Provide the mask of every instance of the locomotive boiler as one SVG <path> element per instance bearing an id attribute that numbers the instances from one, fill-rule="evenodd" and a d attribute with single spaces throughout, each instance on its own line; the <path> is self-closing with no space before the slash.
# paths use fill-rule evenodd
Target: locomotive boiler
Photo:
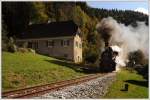
<path id="1" fill-rule="evenodd" d="M 105 43 L 106 48 L 105 46 L 105 50 L 101 55 L 99 66 L 101 67 L 99 67 L 101 72 L 111 72 L 116 70 L 116 63 L 115 60 L 117 55 L 118 57 L 118 52 L 117 51 L 113 51 L 113 49 L 109 46 L 106 44 Z"/>

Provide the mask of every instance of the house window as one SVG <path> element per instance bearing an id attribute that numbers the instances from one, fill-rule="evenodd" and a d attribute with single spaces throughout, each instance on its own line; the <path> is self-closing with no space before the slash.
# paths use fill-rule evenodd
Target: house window
<path id="1" fill-rule="evenodd" d="M 70 42 L 68 39 L 67 42 L 68 47 Z"/>
<path id="2" fill-rule="evenodd" d="M 54 40 L 51 40 L 46 42 L 47 47 L 53 47 L 54 45 Z"/>
<path id="3" fill-rule="evenodd" d="M 68 56 L 68 54 L 64 54 L 64 57 L 67 58 Z"/>
<path id="4" fill-rule="evenodd" d="M 28 42 L 28 48 L 30 48 L 37 49 L 38 47 L 38 42 L 36 41 L 32 41 L 34 42 Z"/>
<path id="5" fill-rule="evenodd" d="M 32 48 L 32 42 L 28 42 L 28 48 Z"/>
<path id="6" fill-rule="evenodd" d="M 35 42 L 35 47 L 37 50 L 38 46 L 38 42 Z"/>
<path id="7" fill-rule="evenodd" d="M 61 40 L 61 46 L 69 46 L 70 42 L 69 40 Z"/>
<path id="8" fill-rule="evenodd" d="M 76 47 L 78 47 L 78 42 L 76 41 L 75 45 L 76 43 Z"/>
<path id="9" fill-rule="evenodd" d="M 79 47 L 82 48 L 82 44 L 79 44 Z"/>
<path id="10" fill-rule="evenodd" d="M 78 55 L 78 62 L 80 62 L 80 57 Z"/>
<path id="11" fill-rule="evenodd" d="M 61 46 L 63 46 L 63 40 L 61 40 Z"/>

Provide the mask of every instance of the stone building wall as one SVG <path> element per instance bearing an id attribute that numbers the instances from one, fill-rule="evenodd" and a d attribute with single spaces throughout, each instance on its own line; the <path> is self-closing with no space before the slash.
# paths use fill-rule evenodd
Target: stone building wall
<path id="1" fill-rule="evenodd" d="M 63 37 L 47 38 L 31 39 L 18 39 L 17 42 L 18 46 L 19 46 L 25 43 L 29 44 L 30 43 L 35 43 L 35 46 L 30 47 L 35 50 L 38 53 L 51 56 L 55 57 L 64 58 L 68 60 L 70 60 L 74 62 L 82 62 L 82 43 L 81 38 L 77 35 L 73 36 Z M 52 41 L 54 42 L 54 46 L 47 46 L 47 41 Z M 67 45 L 67 41 L 69 41 L 69 45 Z M 62 40 L 64 44 L 62 46 Z M 78 46 L 76 44 L 77 42 Z"/>

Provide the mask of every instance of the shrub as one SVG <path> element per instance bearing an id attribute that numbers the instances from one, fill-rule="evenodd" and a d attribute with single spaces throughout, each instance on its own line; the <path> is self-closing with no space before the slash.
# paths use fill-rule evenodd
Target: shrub
<path id="1" fill-rule="evenodd" d="M 14 44 L 12 44 L 8 46 L 8 51 L 13 53 L 16 52 L 17 52 L 17 46 Z"/>
<path id="2" fill-rule="evenodd" d="M 86 62 L 91 63 L 95 63 L 96 62 L 98 58 L 98 54 L 94 52 L 88 52 L 88 53 L 85 58 Z"/>
<path id="3" fill-rule="evenodd" d="M 140 68 L 138 68 L 135 70 L 139 73 L 137 74 L 141 74 L 142 75 L 144 79 L 148 80 L 148 64 L 145 65 Z"/>
<path id="4" fill-rule="evenodd" d="M 127 65 L 129 66 L 127 67 L 133 67 L 134 69 L 135 65 L 141 64 L 139 65 L 145 65 L 147 63 L 146 60 L 146 59 L 142 51 L 138 50 L 137 51 L 131 52 L 129 53 L 128 57 L 129 61 Z"/>
<path id="5" fill-rule="evenodd" d="M 10 52 L 14 52 L 12 53 L 17 52 L 17 47 L 14 43 L 14 40 L 11 36 L 8 42 L 8 46 L 7 44 L 8 48 L 9 53 Z"/>
<path id="6" fill-rule="evenodd" d="M 27 48 L 28 47 L 28 43 L 26 42 L 25 41 L 22 45 L 23 48 Z"/>
<path id="7" fill-rule="evenodd" d="M 35 50 L 34 50 L 30 48 L 18 48 L 18 52 L 25 53 L 30 52 L 34 54 L 36 53 Z"/>
<path id="8" fill-rule="evenodd" d="M 18 48 L 18 51 L 22 53 L 28 52 L 28 49 L 26 48 Z"/>
<path id="9" fill-rule="evenodd" d="M 28 51 L 34 54 L 36 53 L 35 50 L 34 50 L 30 48 L 28 48 Z"/>

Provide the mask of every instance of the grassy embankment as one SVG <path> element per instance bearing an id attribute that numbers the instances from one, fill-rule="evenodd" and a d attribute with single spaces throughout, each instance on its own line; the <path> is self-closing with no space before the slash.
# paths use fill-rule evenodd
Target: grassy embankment
<path id="1" fill-rule="evenodd" d="M 10 90 L 27 87 L 37 85 L 48 83 L 56 82 L 57 81 L 69 79 L 74 78 L 85 75 L 85 74 L 79 71 L 76 65 L 70 64 L 67 63 L 62 60 L 55 59 L 50 57 L 44 56 L 38 54 L 28 53 L 18 53 L 20 52 L 14 53 L 2 52 L 2 90 L 5 91 Z"/>
<path id="2" fill-rule="evenodd" d="M 106 94 L 104 98 L 148 98 L 148 83 L 147 81 L 143 79 L 143 77 L 135 72 L 131 72 L 126 70 L 121 70 L 121 71 L 117 73 L 116 82 L 115 81 L 109 89 L 109 92 Z M 124 91 L 124 85 L 127 84 L 129 85 L 128 90 L 129 91 Z"/>
<path id="3" fill-rule="evenodd" d="M 85 75 L 85 74 L 80 71 L 75 65 L 69 64 L 61 60 L 56 59 L 49 57 L 36 54 L 28 53 L 14 53 L 2 52 L 2 90 L 4 91 L 21 88 L 37 85 L 48 83 L 56 82 L 57 81 L 69 79 L 79 77 Z M 116 77 L 117 79 L 109 89 L 109 91 L 104 98 L 147 98 L 148 96 L 148 88 L 147 84 L 148 84 L 143 78 L 142 76 L 135 73 L 136 72 L 132 73 L 128 71 L 124 70 L 118 72 Z M 127 91 L 123 91 L 125 82 L 129 84 L 129 90 Z"/>

